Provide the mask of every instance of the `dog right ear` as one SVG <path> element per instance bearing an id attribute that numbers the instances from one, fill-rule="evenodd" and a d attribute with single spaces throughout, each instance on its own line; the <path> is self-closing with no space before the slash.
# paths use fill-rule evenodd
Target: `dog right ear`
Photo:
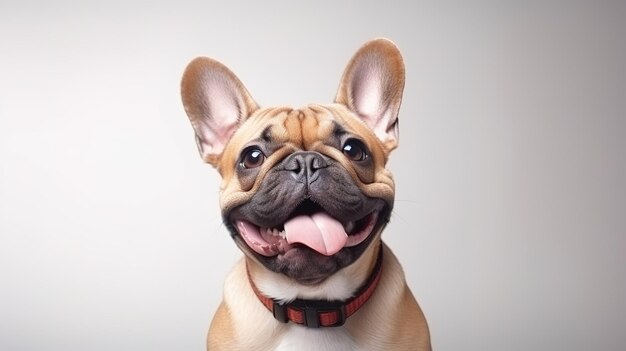
<path id="1" fill-rule="evenodd" d="M 259 108 L 239 79 L 226 66 L 215 60 L 204 57 L 199 57 L 190 62 L 183 75 L 181 86 L 181 94 L 184 107 L 194 129 L 198 148 L 203 160 L 211 165 L 216 166 L 227 142 L 239 126 L 253 112 Z"/>

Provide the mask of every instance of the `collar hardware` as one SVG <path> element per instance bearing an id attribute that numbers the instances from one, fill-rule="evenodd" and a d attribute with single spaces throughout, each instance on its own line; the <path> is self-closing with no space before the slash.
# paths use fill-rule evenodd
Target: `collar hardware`
<path id="1" fill-rule="evenodd" d="M 381 277 L 383 254 L 383 249 L 381 244 L 374 268 L 364 285 L 358 289 L 356 294 L 352 297 L 345 301 L 335 300 L 337 301 L 296 299 L 288 303 L 279 303 L 278 301 L 264 295 L 260 292 L 252 280 L 249 271 L 246 266 L 249 281 L 255 294 L 263 304 L 273 315 L 275 319 L 282 323 L 292 322 L 309 328 L 332 327 L 342 326 L 348 318 L 364 305 L 373 294 Z"/>

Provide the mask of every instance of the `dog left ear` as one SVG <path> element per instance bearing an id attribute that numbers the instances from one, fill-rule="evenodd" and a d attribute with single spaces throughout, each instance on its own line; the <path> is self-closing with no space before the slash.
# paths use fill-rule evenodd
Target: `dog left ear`
<path id="1" fill-rule="evenodd" d="M 400 51 L 394 43 L 386 39 L 375 39 L 362 46 L 353 57 L 344 72 L 335 101 L 345 105 L 357 114 L 374 132 L 390 152 L 398 145 L 398 114 L 401 103 L 405 77 L 405 71 L 402 57 Z"/>

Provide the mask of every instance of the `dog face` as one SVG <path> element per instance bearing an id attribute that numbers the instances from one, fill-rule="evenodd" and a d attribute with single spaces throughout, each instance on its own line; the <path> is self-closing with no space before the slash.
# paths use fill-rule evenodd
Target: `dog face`
<path id="1" fill-rule="evenodd" d="M 367 42 L 355 55 L 346 67 L 334 104 L 312 105 L 302 108 L 259 108 L 238 78 L 222 64 L 209 58 L 197 58 L 188 65 L 182 79 L 182 100 L 195 132 L 198 148 L 203 159 L 218 169 L 222 177 L 220 201 L 224 222 L 238 245 L 246 255 L 273 271 L 281 273 L 303 284 L 316 284 L 353 262 L 379 238 L 393 208 L 394 186 L 392 175 L 385 167 L 390 152 L 398 145 L 398 115 L 404 83 L 404 67 L 400 53 L 394 44 L 384 38 Z"/>

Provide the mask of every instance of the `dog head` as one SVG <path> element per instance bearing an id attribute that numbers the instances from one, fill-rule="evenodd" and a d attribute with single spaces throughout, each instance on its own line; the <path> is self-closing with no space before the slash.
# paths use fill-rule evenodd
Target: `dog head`
<path id="1" fill-rule="evenodd" d="M 224 65 L 209 58 L 197 58 L 188 65 L 182 79 L 182 101 L 196 135 L 197 145 L 203 160 L 217 168 L 222 177 L 220 201 L 224 222 L 238 245 L 246 255 L 272 271 L 281 273 L 303 284 L 316 284 L 354 262 L 380 238 L 380 234 L 389 219 L 394 199 L 394 182 L 391 174 L 385 167 L 389 154 L 398 145 L 398 115 L 404 84 L 404 65 L 398 48 L 387 39 L 377 39 L 363 45 L 350 61 L 343 75 L 334 103 L 300 108 L 260 108 L 237 77 Z"/>

